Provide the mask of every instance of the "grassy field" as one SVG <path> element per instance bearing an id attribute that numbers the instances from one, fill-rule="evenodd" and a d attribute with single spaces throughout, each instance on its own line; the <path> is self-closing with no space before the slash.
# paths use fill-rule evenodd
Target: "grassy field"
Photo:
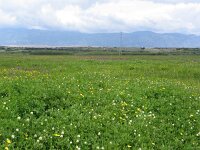
<path id="1" fill-rule="evenodd" d="M 12 149 L 16 150 L 31 149 L 37 150 L 42 149 L 61 149 L 66 150 L 85 149 L 119 150 L 123 149 L 144 150 L 195 150 L 200 149 L 200 56 L 47 56 L 15 54 L 8 54 L 0 53 L 0 149 Z"/>

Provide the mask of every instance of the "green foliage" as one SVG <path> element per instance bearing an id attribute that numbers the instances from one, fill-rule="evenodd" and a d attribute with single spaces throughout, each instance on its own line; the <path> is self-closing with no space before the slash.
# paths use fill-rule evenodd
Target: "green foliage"
<path id="1" fill-rule="evenodd" d="M 200 96 L 199 92 L 200 82 L 200 71 L 199 56 L 101 56 L 46 56 L 10 55 L 0 54 L 0 73 L 0 149 L 6 149 L 99 149 L 167 149 L 200 149 Z"/>

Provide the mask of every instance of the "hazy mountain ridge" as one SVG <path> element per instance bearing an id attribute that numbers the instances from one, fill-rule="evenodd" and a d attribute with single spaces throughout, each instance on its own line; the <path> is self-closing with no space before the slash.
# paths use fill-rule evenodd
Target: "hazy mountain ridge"
<path id="1" fill-rule="evenodd" d="M 121 40 L 120 33 L 95 33 L 93 34 L 76 32 L 64 31 L 39 30 L 17 29 L 0 29 L 0 45 L 32 45 L 63 46 L 85 46 L 120 47 L 121 45 L 125 47 L 186 47 L 191 48 L 200 47 L 200 36 L 192 35 L 187 35 L 176 33 L 164 33 L 164 34 L 147 31 L 142 31 L 130 33 L 122 33 L 122 42 Z"/>

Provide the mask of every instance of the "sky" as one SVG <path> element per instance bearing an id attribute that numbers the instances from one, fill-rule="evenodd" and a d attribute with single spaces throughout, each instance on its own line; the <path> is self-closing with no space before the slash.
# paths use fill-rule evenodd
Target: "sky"
<path id="1" fill-rule="evenodd" d="M 0 0 L 0 28 L 23 28 L 32 29 L 55 30 L 64 30 L 84 32 L 92 33 L 121 32 L 150 31 L 165 33 L 173 32 L 191 34 L 200 34 L 200 0 Z"/>

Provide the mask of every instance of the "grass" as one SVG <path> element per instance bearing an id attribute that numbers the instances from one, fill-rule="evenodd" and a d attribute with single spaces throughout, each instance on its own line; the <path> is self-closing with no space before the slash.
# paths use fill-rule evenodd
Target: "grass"
<path id="1" fill-rule="evenodd" d="M 40 56 L 16 54 L 8 54 L 0 53 L 0 145 L 0 149 L 13 149 L 17 150 L 26 149 L 90 149 L 128 149 L 145 150 L 162 149 L 166 150 L 173 149 L 200 149 L 200 96 L 199 92 L 200 84 L 200 56 L 91 56 Z"/>

